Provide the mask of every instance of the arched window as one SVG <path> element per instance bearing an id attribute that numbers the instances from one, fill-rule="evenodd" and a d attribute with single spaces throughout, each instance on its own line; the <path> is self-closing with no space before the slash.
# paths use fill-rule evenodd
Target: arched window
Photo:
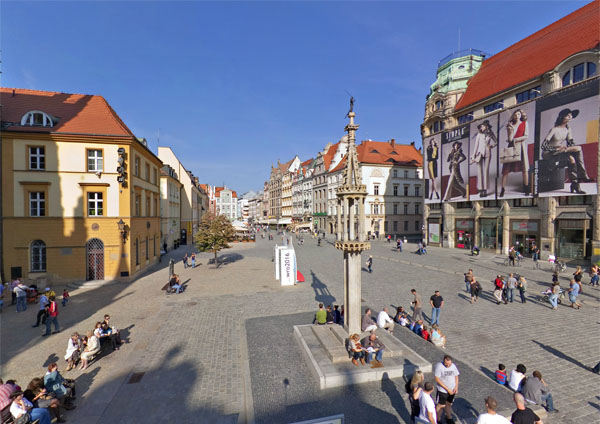
<path id="1" fill-rule="evenodd" d="M 596 75 L 597 69 L 596 63 L 590 62 L 583 62 L 574 66 L 565 73 L 562 78 L 562 87 L 567 86 L 581 81 L 592 77 Z"/>
<path id="2" fill-rule="evenodd" d="M 32 126 L 53 127 L 54 122 L 51 116 L 46 113 L 41 111 L 34 110 L 28 112 L 22 117 L 21 122 L 21 126 Z"/>
<path id="3" fill-rule="evenodd" d="M 40 240 L 36 240 L 31 243 L 30 247 L 31 263 L 31 272 L 46 272 L 46 244 Z"/>

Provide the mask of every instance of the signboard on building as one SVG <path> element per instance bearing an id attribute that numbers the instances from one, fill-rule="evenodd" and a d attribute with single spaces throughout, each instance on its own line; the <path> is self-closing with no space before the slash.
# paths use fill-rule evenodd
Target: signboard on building
<path id="1" fill-rule="evenodd" d="M 442 154 L 441 135 L 437 134 L 427 138 L 424 143 L 425 145 L 425 167 L 424 171 L 425 187 L 425 203 L 440 203 L 442 198 L 441 187 L 441 174 Z"/>
<path id="2" fill-rule="evenodd" d="M 536 165 L 535 170 L 536 182 L 535 193 L 541 197 L 579 195 L 577 194 L 597 195 L 598 161 L 598 111 L 600 106 L 599 93 L 600 80 L 596 79 L 573 88 L 569 90 L 545 97 L 537 102 L 537 112 L 540 124 L 536 136 Z"/>
<path id="3" fill-rule="evenodd" d="M 494 115 L 487 118 L 475 121 L 470 124 L 470 131 L 469 154 L 468 158 L 469 168 L 468 190 L 470 200 L 484 200 L 489 197 L 494 199 L 496 192 L 496 182 L 498 174 L 498 168 L 497 164 L 498 158 L 498 139 L 497 135 L 498 115 Z"/>
<path id="4" fill-rule="evenodd" d="M 432 243 L 439 244 L 440 242 L 440 224 L 438 223 L 429 223 L 428 228 L 428 244 Z"/>
<path id="5" fill-rule="evenodd" d="M 468 160 L 467 156 L 469 153 L 469 125 L 465 125 L 442 133 L 442 146 L 441 165 L 442 171 L 441 176 L 442 188 L 442 201 L 469 201 L 469 194 L 467 185 L 468 179 Z"/>
<path id="6" fill-rule="evenodd" d="M 438 203 L 434 188 L 439 192 L 442 201 L 459 202 L 475 200 L 514 199 L 512 198 L 586 195 L 597 195 L 599 122 L 598 113 L 600 106 L 600 80 L 594 79 L 557 92 L 484 117 L 465 125 L 423 139 L 426 187 L 426 203 Z M 439 149 L 435 155 L 436 144 Z"/>

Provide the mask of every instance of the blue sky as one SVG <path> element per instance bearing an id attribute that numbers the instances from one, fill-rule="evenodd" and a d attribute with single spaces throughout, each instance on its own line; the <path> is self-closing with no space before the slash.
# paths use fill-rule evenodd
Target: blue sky
<path id="1" fill-rule="evenodd" d="M 188 168 L 205 183 L 217 185 L 225 184 L 241 192 L 260 188 L 268 177 L 271 163 L 287 161 L 297 154 L 304 160 L 314 156 L 328 142 L 336 142 L 343 134 L 349 92 L 355 96 L 359 139 L 387 140 L 394 137 L 400 143 L 421 142 L 419 130 L 429 86 L 434 80 L 438 60 L 458 49 L 458 29 L 461 33 L 461 48 L 473 47 L 494 54 L 588 3 L 577 1 L 493 1 L 301 2 L 173 2 L 140 1 L 120 2 L 32 2 L 2 1 L 1 10 L 2 86 L 103 95 L 137 136 L 146 137 L 155 153 L 160 129 L 160 145 L 170 145 Z"/>

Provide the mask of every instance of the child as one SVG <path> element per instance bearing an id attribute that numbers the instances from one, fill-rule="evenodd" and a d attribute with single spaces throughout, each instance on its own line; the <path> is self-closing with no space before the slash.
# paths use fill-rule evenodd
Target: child
<path id="1" fill-rule="evenodd" d="M 66 288 L 65 288 L 62 295 L 62 306 L 65 307 L 68 301 L 70 296 Z"/>
<path id="2" fill-rule="evenodd" d="M 495 371 L 495 376 L 497 383 L 498 383 L 502 385 L 506 385 L 507 377 L 507 375 L 505 371 L 505 367 L 502 363 L 498 365 L 498 370 Z"/>
<path id="3" fill-rule="evenodd" d="M 552 277 L 552 282 L 554 283 L 559 281 L 558 276 L 558 272 L 556 271 L 554 271 Z"/>
<path id="4" fill-rule="evenodd" d="M 431 340 L 430 339 L 430 336 L 426 326 L 423 326 L 421 333 L 421 336 L 427 341 Z"/>

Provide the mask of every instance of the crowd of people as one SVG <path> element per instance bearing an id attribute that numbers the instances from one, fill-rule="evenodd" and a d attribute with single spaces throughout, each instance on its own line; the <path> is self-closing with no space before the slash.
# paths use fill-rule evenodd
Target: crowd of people
<path id="1" fill-rule="evenodd" d="M 75 381 L 62 376 L 57 363 L 50 363 L 44 376 L 35 376 L 24 390 L 14 380 L 0 381 L 0 416 L 3 423 L 12 417 L 14 424 L 24 424 L 38 420 L 40 424 L 49 424 L 54 420 L 61 423 L 66 421 L 61 410 L 75 409 Z M 118 350 L 124 342 L 121 338 L 119 330 L 110 324 L 110 316 L 105 314 L 102 321 L 96 323 L 93 330 L 88 331 L 84 337 L 75 332 L 68 339 L 66 352 L 64 358 L 67 365 L 65 372 L 78 368 L 84 371 L 93 359 L 99 354 L 105 346 L 109 347 L 113 350 Z M 47 297 L 47 301 L 51 304 L 56 302 L 53 295 L 45 296 L 46 292 L 40 299 L 40 304 L 43 304 L 42 297 Z M 38 314 L 38 321 L 33 327 L 37 327 L 44 318 L 44 314 Z M 48 329 L 51 315 L 45 317 L 45 321 Z M 51 306 L 44 308 L 52 310 Z"/>

